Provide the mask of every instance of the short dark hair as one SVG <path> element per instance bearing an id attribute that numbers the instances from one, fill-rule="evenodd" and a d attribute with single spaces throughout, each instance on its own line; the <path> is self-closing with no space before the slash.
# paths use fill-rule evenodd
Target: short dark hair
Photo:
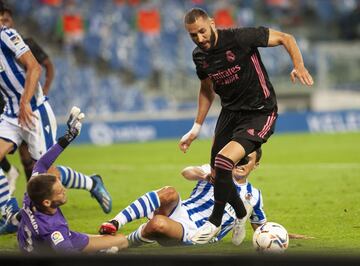
<path id="1" fill-rule="evenodd" d="M 209 18 L 209 17 L 208 13 L 204 10 L 200 8 L 193 8 L 190 10 L 185 14 L 184 21 L 185 24 L 190 24 L 195 23 L 198 18 L 201 17 L 204 19 Z"/>
<path id="2" fill-rule="evenodd" d="M 255 149 L 256 153 L 256 162 L 259 162 L 262 156 L 262 150 L 260 146 L 256 151 Z"/>
<path id="3" fill-rule="evenodd" d="M 53 175 L 47 174 L 39 174 L 41 175 L 34 176 L 30 179 L 27 185 L 27 192 L 29 196 L 29 197 L 35 206 L 41 210 L 43 208 L 42 203 L 45 200 L 51 198 L 51 196 L 53 192 L 53 187 L 57 180 L 57 177 Z"/>
<path id="4" fill-rule="evenodd" d="M 8 13 L 11 16 L 13 16 L 12 10 L 11 10 L 9 6 L 8 8 L 8 5 L 2 1 L 0 1 L 0 14 Z"/>

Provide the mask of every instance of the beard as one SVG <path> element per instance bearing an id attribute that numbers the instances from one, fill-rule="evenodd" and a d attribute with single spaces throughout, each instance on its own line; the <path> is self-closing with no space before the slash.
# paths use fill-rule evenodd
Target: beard
<path id="1" fill-rule="evenodd" d="M 212 49 L 215 45 L 215 33 L 213 29 L 211 28 L 209 29 L 211 29 L 210 44 L 210 48 L 208 49 Z"/>
<path id="2" fill-rule="evenodd" d="M 204 48 L 201 44 L 196 42 L 196 44 L 200 49 L 205 50 L 207 51 L 212 49 L 215 45 L 215 34 L 214 30 L 210 27 L 211 35 L 210 33 L 210 38 L 209 43 L 210 41 L 210 47 L 208 48 Z"/>

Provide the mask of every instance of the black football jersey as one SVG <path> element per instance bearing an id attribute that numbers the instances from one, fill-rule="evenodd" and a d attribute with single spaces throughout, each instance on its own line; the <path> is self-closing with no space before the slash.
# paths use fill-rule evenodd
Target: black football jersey
<path id="1" fill-rule="evenodd" d="M 274 90 L 264 66 L 259 53 L 257 47 L 265 47 L 268 45 L 269 33 L 269 29 L 264 27 L 252 28 L 241 28 L 218 30 L 218 39 L 216 45 L 208 51 L 204 51 L 198 47 L 193 50 L 193 59 L 196 66 L 196 71 L 198 76 L 201 80 L 209 78 L 213 81 L 215 92 L 220 96 L 222 107 L 232 111 L 255 110 L 273 110 L 276 105 L 276 98 Z"/>

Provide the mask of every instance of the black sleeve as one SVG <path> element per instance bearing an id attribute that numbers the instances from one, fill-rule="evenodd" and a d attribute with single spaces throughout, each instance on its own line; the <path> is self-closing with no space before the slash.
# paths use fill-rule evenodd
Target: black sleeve
<path id="1" fill-rule="evenodd" d="M 43 64 L 43 63 L 48 57 L 48 56 L 42 48 L 31 38 L 26 38 L 28 39 L 24 39 L 25 42 L 29 47 L 34 56 L 39 63 L 39 64 Z"/>
<path id="2" fill-rule="evenodd" d="M 239 46 L 246 48 L 247 47 L 253 48 L 260 47 L 266 47 L 268 46 L 269 34 L 269 29 L 265 27 L 244 27 L 246 28 L 242 28 L 234 29 L 235 33 L 235 39 Z"/>
<path id="3" fill-rule="evenodd" d="M 196 48 L 193 52 L 193 61 L 196 67 L 196 73 L 199 79 L 202 80 L 206 79 L 209 76 L 204 72 L 203 68 L 204 64 L 206 64 L 202 57 L 201 57 L 197 51 L 197 49 Z"/>
<path id="4" fill-rule="evenodd" d="M 201 67 L 200 69 L 197 65 L 196 68 L 196 72 L 199 79 L 202 80 L 206 79 L 208 76 L 208 75 L 201 70 Z"/>

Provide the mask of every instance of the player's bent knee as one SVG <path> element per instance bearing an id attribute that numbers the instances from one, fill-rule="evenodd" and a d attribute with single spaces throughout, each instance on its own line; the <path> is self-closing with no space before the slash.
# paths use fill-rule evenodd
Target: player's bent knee
<path id="1" fill-rule="evenodd" d="M 161 204 L 167 204 L 175 202 L 177 202 L 179 198 L 179 195 L 175 188 L 170 186 L 168 186 L 161 189 L 158 194 L 161 202 Z"/>
<path id="2" fill-rule="evenodd" d="M 146 227 L 148 233 L 165 233 L 168 229 L 168 224 L 165 217 L 161 215 L 155 215 L 148 223 Z"/>

